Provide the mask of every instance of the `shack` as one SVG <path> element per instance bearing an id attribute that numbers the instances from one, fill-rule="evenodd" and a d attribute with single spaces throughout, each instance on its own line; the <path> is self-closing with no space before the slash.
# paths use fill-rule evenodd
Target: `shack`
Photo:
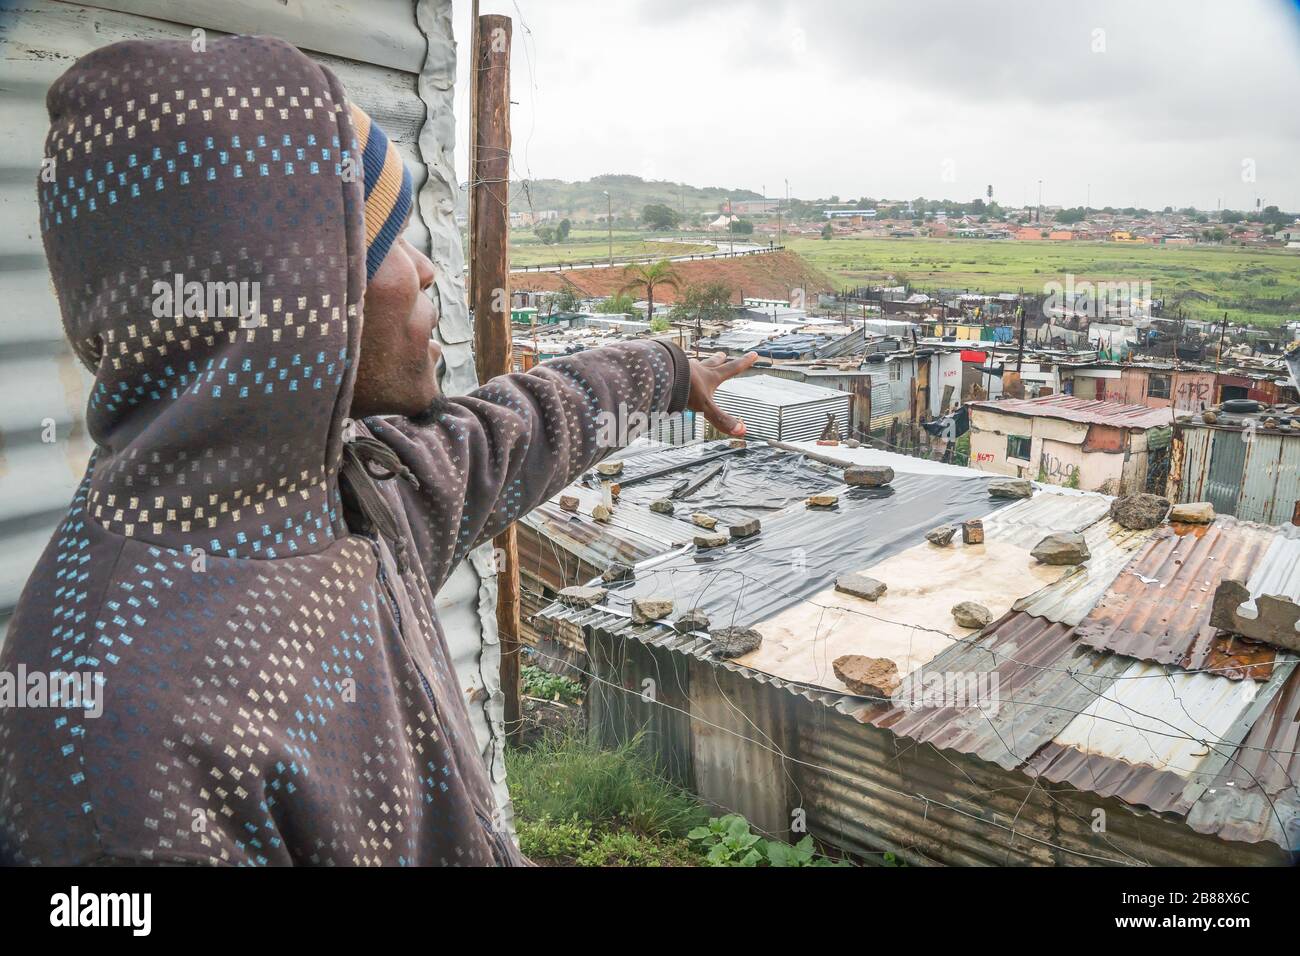
<path id="1" fill-rule="evenodd" d="M 1269 524 L 1300 524 L 1300 406 L 1268 406 L 1252 400 L 1237 399 L 1217 405 L 1206 414 L 1179 416 L 1173 427 L 1172 462 L 1169 495 L 1174 501 L 1211 501 L 1218 512 Z"/>
<path id="2" fill-rule="evenodd" d="M 789 840 L 807 833 L 874 863 L 889 854 L 912 865 L 1247 865 L 1291 863 L 1300 844 L 1296 733 L 1300 696 L 1295 654 L 1217 633 L 1203 591 L 1250 572 L 1284 532 L 1221 517 L 1208 525 L 1129 530 L 1111 520 L 1107 496 L 1046 487 L 1014 503 L 989 496 L 988 474 L 870 449 L 800 443 L 779 449 L 752 442 L 744 449 L 705 443 L 692 466 L 683 448 L 628 458 L 611 537 L 638 544 L 616 559 L 630 564 L 591 607 L 552 602 L 534 613 L 535 627 L 568 637 L 566 662 L 542 649 L 543 664 L 588 672 L 590 730 L 606 744 L 640 738 L 673 778 L 719 810 L 741 812 L 767 836 Z M 633 494 L 639 479 L 674 463 L 673 482 L 714 467 L 718 452 L 729 454 L 729 483 L 705 485 L 706 500 L 681 500 L 678 516 L 652 526 L 646 500 L 663 487 Z M 606 527 L 581 511 L 566 516 L 561 532 L 595 575 L 608 569 Z M 766 502 L 757 533 L 707 548 L 691 541 L 690 510 L 721 512 L 724 525 L 755 517 Z M 865 655 L 892 664 L 900 684 L 887 695 L 845 682 L 834 664 L 845 655 Z M 1049 532 L 1081 533 L 1091 557 L 1068 569 L 1039 564 L 1028 553 Z M 980 520 L 983 542 L 932 544 L 927 530 Z M 949 609 L 961 599 L 982 602 L 993 619 L 983 629 L 959 626 Z M 752 629 L 761 640 L 743 654 L 724 656 L 718 630 L 728 626 Z M 888 487 L 846 485 L 844 466 L 892 467 Z M 649 596 L 673 601 L 670 617 L 634 624 L 632 602 Z M 836 588 L 844 573 L 864 574 L 887 586 L 874 600 Z M 824 511 L 807 506 L 810 493 L 836 496 Z"/>
<path id="3" fill-rule="evenodd" d="M 1122 494 L 1153 489 L 1162 493 L 1167 473 L 1172 416 L 1172 410 L 1078 398 L 1070 395 L 1052 395 L 1035 399 L 1004 399 L 999 401 L 971 403 L 971 465 L 977 469 L 1017 477 L 1026 477 L 1078 489 Z"/>
<path id="4" fill-rule="evenodd" d="M 744 419 L 749 437 L 775 439 L 788 441 L 818 438 L 832 420 L 841 437 L 847 437 L 853 426 L 851 395 L 836 389 L 783 379 L 772 375 L 761 374 L 735 378 L 723 383 L 715 393 L 715 401 L 720 409 Z"/>

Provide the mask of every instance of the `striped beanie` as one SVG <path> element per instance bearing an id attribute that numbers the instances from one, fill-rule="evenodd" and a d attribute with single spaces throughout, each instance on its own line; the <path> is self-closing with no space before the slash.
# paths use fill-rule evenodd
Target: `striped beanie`
<path id="1" fill-rule="evenodd" d="M 367 281 L 373 277 L 394 242 L 400 234 L 411 206 L 413 191 L 411 177 L 394 146 L 383 131 L 363 110 L 352 103 L 351 109 L 364 175 L 364 198 L 367 257 Z"/>

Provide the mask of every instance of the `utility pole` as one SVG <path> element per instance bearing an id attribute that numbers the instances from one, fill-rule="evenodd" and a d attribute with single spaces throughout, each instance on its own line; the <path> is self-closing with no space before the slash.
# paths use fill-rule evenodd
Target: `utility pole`
<path id="1" fill-rule="evenodd" d="M 1022 368 L 1026 329 L 1026 317 L 1023 300 L 1023 286 L 1020 289 L 1020 300 L 1018 304 L 1019 320 L 1019 340 L 1016 371 L 1018 375 L 1022 372 Z"/>
<path id="2" fill-rule="evenodd" d="M 476 115 L 473 104 L 477 102 L 478 77 L 477 70 L 472 70 L 469 78 L 470 98 L 468 169 L 469 181 L 466 186 L 469 191 L 467 198 L 467 230 L 470 240 L 465 251 L 466 257 L 465 269 L 467 277 L 472 271 L 473 261 L 474 210 L 474 176 L 477 162 L 475 145 L 477 140 Z M 478 42 L 479 14 L 479 0 L 472 0 L 470 45 L 472 50 L 477 49 Z M 469 295 L 469 282 L 466 281 L 466 294 Z"/>
<path id="3" fill-rule="evenodd" d="M 608 191 L 602 191 L 607 200 L 607 224 L 608 246 L 608 264 L 612 267 L 612 200 Z"/>
<path id="4" fill-rule="evenodd" d="M 512 349 L 510 320 L 508 227 L 509 223 L 510 128 L 509 75 L 512 20 L 500 15 L 480 15 L 475 24 L 473 62 L 475 97 L 472 106 L 475 138 L 472 144 L 474 167 L 471 172 L 472 271 L 470 277 L 471 302 L 474 312 L 474 346 L 477 376 L 481 383 L 511 371 Z M 520 603 L 519 567 L 515 525 L 510 526 L 493 539 L 498 590 L 497 621 L 501 651 L 500 677 L 505 707 L 504 719 L 508 738 L 516 738 L 520 730 L 519 657 Z"/>
<path id="5" fill-rule="evenodd" d="M 779 247 L 782 243 L 782 208 L 780 202 L 778 205 L 778 239 L 777 244 Z M 789 201 L 789 190 L 788 179 L 785 179 L 785 204 L 788 205 Z"/>

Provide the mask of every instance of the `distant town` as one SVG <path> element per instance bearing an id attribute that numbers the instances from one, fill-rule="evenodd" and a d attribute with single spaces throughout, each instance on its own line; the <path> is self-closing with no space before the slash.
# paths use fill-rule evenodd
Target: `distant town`
<path id="1" fill-rule="evenodd" d="M 802 200 L 723 196 L 679 186 L 678 207 L 647 200 L 634 218 L 627 195 L 650 200 L 674 187 L 611 176 L 606 217 L 574 219 L 554 209 L 513 212 L 512 311 L 516 368 L 622 339 L 649 336 L 665 337 L 693 352 L 759 353 L 759 364 L 735 384 L 737 407 L 760 422 L 756 438 L 858 443 L 996 473 L 1112 495 L 1152 492 L 1187 502 L 1203 498 L 1211 456 L 1190 450 L 1189 435 L 1210 425 L 1300 443 L 1300 418 L 1283 409 L 1300 400 L 1286 354 L 1300 327 L 1300 221 L 1270 205 L 1255 212 L 1001 206 L 993 201 Z M 1289 521 L 1299 486 L 1257 500 L 1220 495 L 1219 512 L 1262 521 Z M 825 412 L 794 420 L 755 406 L 786 400 Z M 573 215 L 586 215 L 591 183 L 569 187 Z M 742 383 L 754 377 L 773 383 L 767 392 L 746 391 Z M 1080 441 L 1060 437 L 1061 422 L 1073 422 Z M 699 438 L 689 427 L 671 441 Z M 548 199 L 565 193 L 551 184 Z"/>

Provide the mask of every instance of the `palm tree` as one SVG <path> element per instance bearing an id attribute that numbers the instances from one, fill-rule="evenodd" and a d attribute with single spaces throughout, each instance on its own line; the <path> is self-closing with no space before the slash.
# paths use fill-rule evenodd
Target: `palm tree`
<path id="1" fill-rule="evenodd" d="M 657 286 L 666 286 L 675 290 L 680 289 L 682 281 L 671 261 L 665 259 L 649 265 L 633 263 L 626 266 L 624 270 L 624 284 L 619 291 L 624 292 L 644 289 L 648 305 L 647 312 L 647 321 L 654 321 L 654 291 Z"/>

